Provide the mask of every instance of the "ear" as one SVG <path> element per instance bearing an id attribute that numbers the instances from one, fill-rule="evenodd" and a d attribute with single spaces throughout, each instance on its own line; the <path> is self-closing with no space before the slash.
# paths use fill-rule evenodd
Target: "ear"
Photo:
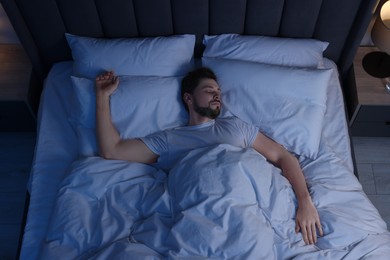
<path id="1" fill-rule="evenodd" d="M 183 98 L 183 99 L 187 105 L 188 106 L 190 104 L 192 104 L 192 95 L 188 93 L 184 93 Z"/>

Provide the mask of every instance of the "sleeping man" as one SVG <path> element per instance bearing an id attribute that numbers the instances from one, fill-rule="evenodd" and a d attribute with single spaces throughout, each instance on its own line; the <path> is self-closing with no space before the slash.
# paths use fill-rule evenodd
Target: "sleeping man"
<path id="1" fill-rule="evenodd" d="M 298 203 L 295 232 L 301 232 L 306 244 L 312 244 L 317 242 L 317 231 L 321 237 L 323 233 L 318 213 L 313 203 L 308 190 L 303 173 L 297 159 L 283 147 L 260 132 L 258 128 L 234 117 L 226 118 L 218 118 L 221 108 L 221 91 L 215 75 L 210 69 L 200 68 L 189 73 L 182 80 L 181 92 L 183 101 L 189 113 L 188 125 L 164 131 L 139 139 L 121 139 L 119 134 L 111 120 L 110 107 L 110 96 L 117 88 L 119 84 L 119 78 L 112 72 L 106 72 L 96 78 L 96 107 L 97 135 L 100 155 L 107 159 L 116 159 L 151 164 L 159 160 L 165 160 L 170 164 L 179 158 L 172 155 L 182 155 L 194 149 L 217 144 L 228 144 L 243 148 L 251 147 L 261 154 L 270 162 L 281 169 L 284 175 L 291 184 L 296 195 Z"/>

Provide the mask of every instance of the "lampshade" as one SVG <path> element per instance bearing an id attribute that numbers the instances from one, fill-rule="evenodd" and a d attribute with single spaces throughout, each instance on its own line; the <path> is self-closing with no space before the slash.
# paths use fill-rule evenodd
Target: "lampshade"
<path id="1" fill-rule="evenodd" d="M 387 52 L 385 53 L 390 54 L 390 1 L 386 1 L 388 2 L 384 3 L 376 20 L 372 30 L 371 35 L 372 40 L 377 47 L 382 51 Z"/>

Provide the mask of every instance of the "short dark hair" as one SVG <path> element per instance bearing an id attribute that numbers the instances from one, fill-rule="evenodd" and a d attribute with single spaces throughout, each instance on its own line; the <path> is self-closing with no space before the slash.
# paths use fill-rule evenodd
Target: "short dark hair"
<path id="1" fill-rule="evenodd" d="M 201 80 L 206 79 L 212 79 L 216 81 L 217 81 L 217 77 L 214 72 L 210 69 L 205 67 L 201 67 L 190 72 L 182 79 L 181 86 L 181 97 L 185 107 L 188 111 L 188 108 L 184 100 L 184 94 L 186 93 L 193 94 L 193 93 L 195 89 L 199 84 Z"/>

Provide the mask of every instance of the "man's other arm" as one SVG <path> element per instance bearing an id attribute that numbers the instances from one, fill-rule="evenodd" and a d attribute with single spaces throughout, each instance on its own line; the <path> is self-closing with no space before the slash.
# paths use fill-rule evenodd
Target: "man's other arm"
<path id="1" fill-rule="evenodd" d="M 312 202 L 302 170 L 297 159 L 281 145 L 275 142 L 261 133 L 258 134 L 252 147 L 267 158 L 266 159 L 281 169 L 283 174 L 290 182 L 293 188 L 298 201 L 298 206 L 296 218 L 296 232 L 301 231 L 304 240 L 306 244 L 312 244 L 317 242 L 317 228 L 322 237 L 323 232 L 318 213 Z"/>
<path id="2" fill-rule="evenodd" d="M 96 88 L 96 126 L 98 147 L 99 147 L 99 155 L 106 159 L 111 159 L 124 160 L 143 163 L 152 163 L 156 161 L 158 156 L 151 151 L 140 139 L 126 139 L 128 140 L 121 139 L 117 130 L 114 126 L 111 119 L 110 102 L 110 96 L 117 88 L 119 84 L 119 78 L 115 76 L 113 72 L 107 72 L 97 77 L 95 82 Z"/>

